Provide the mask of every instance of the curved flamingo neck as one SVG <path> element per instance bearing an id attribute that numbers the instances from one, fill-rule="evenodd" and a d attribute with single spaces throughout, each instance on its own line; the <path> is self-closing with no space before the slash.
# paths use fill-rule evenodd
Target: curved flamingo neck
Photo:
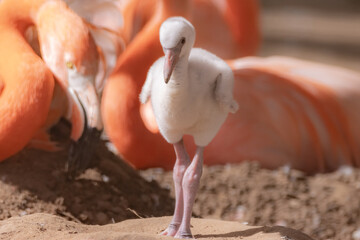
<path id="1" fill-rule="evenodd" d="M 0 75 L 0 96 L 4 88 L 4 81 L 3 83 L 2 79 Z"/>
<path id="2" fill-rule="evenodd" d="M 150 22 L 137 37 L 131 42 L 126 50 L 119 59 L 117 65 L 117 70 L 114 71 L 114 75 L 121 72 L 126 72 L 132 75 L 140 76 L 144 78 L 149 67 L 150 67 L 154 60 L 161 56 L 161 52 L 162 52 L 160 44 L 158 41 L 158 37 L 154 33 L 154 28 L 159 28 L 160 24 L 155 23 L 150 25 L 149 26 Z M 141 87 L 143 82 L 140 81 L 139 87 Z M 138 80 L 141 77 L 137 77 Z"/>
<path id="3" fill-rule="evenodd" d="M 182 16 L 190 11 L 192 7 L 192 1 L 188 0 L 180 0 L 182 1 L 176 0 L 159 0 L 159 9 L 170 16 Z"/>
<path id="4" fill-rule="evenodd" d="M 258 11 L 259 7 L 257 2 L 252 0 L 244 0 L 240 1 L 236 0 L 226 0 L 226 7 L 223 15 L 231 31 L 230 31 L 240 48 L 239 55 L 244 56 L 254 55 L 255 54 L 260 43 L 260 37 L 258 17 L 259 13 Z"/>
<path id="5" fill-rule="evenodd" d="M 0 42 L 0 73 L 3 83 L 3 89 L 0 96 L 0 122 L 2 123 L 0 127 L 0 160 L 3 160 L 19 151 L 28 143 L 35 133 L 45 122 L 48 113 L 54 86 L 54 81 L 51 73 L 43 62 L 26 41 L 24 37 L 24 32 L 29 25 L 33 24 L 34 14 L 45 0 L 34 0 L 32 6 L 31 1 L 19 1 L 3 0 L 0 5 L 0 29 L 1 33 Z"/>

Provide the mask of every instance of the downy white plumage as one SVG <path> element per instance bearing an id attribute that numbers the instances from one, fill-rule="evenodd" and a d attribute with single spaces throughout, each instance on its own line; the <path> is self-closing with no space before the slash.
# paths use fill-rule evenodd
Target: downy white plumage
<path id="1" fill-rule="evenodd" d="M 195 39 L 195 31 L 190 22 L 180 17 L 172 17 L 163 23 L 160 30 L 160 41 L 164 50 L 165 56 L 156 61 L 150 69 L 147 78 L 140 95 L 140 101 L 145 104 L 151 96 L 152 107 L 161 133 L 169 143 L 174 143 L 179 142 L 184 134 L 193 135 L 196 145 L 201 146 L 205 146 L 210 143 L 225 120 L 228 112 L 236 112 L 238 106 L 234 99 L 232 94 L 234 77 L 231 69 L 226 62 L 207 51 L 197 48 L 192 49 Z"/>

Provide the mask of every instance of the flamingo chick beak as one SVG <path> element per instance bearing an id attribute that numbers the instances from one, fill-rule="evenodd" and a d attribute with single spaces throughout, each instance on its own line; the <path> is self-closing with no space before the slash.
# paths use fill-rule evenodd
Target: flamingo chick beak
<path id="1" fill-rule="evenodd" d="M 165 57 L 164 66 L 164 80 L 166 84 L 168 83 L 170 79 L 175 66 L 177 64 L 181 50 L 181 46 L 177 46 L 173 48 L 164 48 Z"/>

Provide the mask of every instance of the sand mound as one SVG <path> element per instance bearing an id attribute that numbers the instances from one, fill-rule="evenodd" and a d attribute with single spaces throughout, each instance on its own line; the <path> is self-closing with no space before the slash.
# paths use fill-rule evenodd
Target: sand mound
<path id="1" fill-rule="evenodd" d="M 152 218 L 128 220 L 119 223 L 100 226 L 95 226 L 85 225 L 66 220 L 60 217 L 48 214 L 39 213 L 20 217 L 14 217 L 0 222 L 0 239 L 6 239 L 21 240 L 25 239 L 29 240 L 50 239 L 54 240 L 61 239 L 81 240 L 85 239 L 100 240 L 106 239 L 111 240 L 133 239 L 134 240 L 146 239 L 150 240 L 163 239 L 173 239 L 170 237 L 159 236 L 158 233 L 164 229 L 170 221 L 171 217 Z M 259 227 L 249 226 L 236 222 L 206 219 L 200 219 L 192 218 L 193 233 L 197 239 L 225 239 L 260 240 L 264 239 L 269 240 L 282 240 L 286 239 L 299 240 L 311 240 L 311 238 L 293 229 L 278 226 L 272 227 Z"/>

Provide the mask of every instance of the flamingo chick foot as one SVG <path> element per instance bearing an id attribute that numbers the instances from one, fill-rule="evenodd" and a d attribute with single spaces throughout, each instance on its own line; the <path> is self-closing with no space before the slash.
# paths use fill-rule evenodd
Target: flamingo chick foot
<path id="1" fill-rule="evenodd" d="M 172 236 L 174 237 L 177 233 L 180 226 L 180 224 L 171 223 L 164 231 L 160 233 L 160 235 L 167 236 Z"/>
<path id="2" fill-rule="evenodd" d="M 66 166 L 66 170 L 70 177 L 74 177 L 78 173 L 79 173 L 92 166 L 95 162 L 95 152 L 98 144 L 100 140 L 101 131 L 95 128 L 85 128 L 83 135 L 77 141 L 71 140 L 71 144 L 69 152 L 68 161 Z"/>
<path id="3" fill-rule="evenodd" d="M 179 239 L 195 239 L 191 233 L 192 232 L 178 232 L 174 237 L 174 238 Z"/>
<path id="4" fill-rule="evenodd" d="M 160 235 L 167 236 L 171 236 L 178 239 L 194 239 L 193 235 L 192 235 L 191 231 L 179 231 L 180 224 L 176 224 L 170 223 L 172 224 L 169 224 L 168 228 L 164 230 L 164 231 L 160 233 Z"/>

